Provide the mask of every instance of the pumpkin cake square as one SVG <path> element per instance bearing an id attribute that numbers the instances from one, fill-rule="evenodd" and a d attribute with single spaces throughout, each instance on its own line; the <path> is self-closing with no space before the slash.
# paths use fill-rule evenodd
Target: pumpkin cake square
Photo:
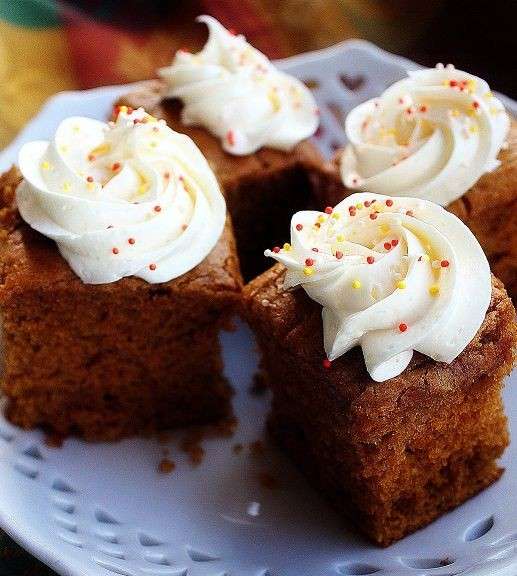
<path id="1" fill-rule="evenodd" d="M 40 427 L 61 435 L 77 435 L 89 440 L 109 440 L 181 426 L 218 421 L 231 416 L 231 388 L 224 377 L 218 333 L 229 326 L 239 300 L 242 284 L 231 224 L 215 180 L 201 154 L 187 138 L 154 121 L 154 127 L 133 123 L 133 119 L 152 119 L 140 111 L 121 116 L 114 128 L 90 119 L 68 119 L 59 128 L 54 142 L 32 145 L 20 154 L 20 171 L 14 167 L 0 178 L 1 260 L 0 298 L 5 356 L 2 390 L 8 400 L 7 417 L 24 428 Z M 97 146 L 98 159 L 85 160 L 88 172 L 81 174 L 74 163 L 78 157 L 72 147 L 85 145 L 85 154 L 103 134 L 113 135 L 113 156 Z M 150 138 L 161 138 L 159 145 L 144 152 Z M 153 179 L 164 169 L 163 182 Z M 140 178 L 149 177 L 149 190 Z M 130 149 L 137 142 L 136 155 Z"/>
<path id="2" fill-rule="evenodd" d="M 517 341 L 515 310 L 501 282 L 490 275 L 486 260 L 467 228 L 444 210 L 425 201 L 356 193 L 326 213 L 300 212 L 293 217 L 290 243 L 267 252 L 280 262 L 244 287 L 244 312 L 257 337 L 266 378 L 273 394 L 269 425 L 270 434 L 330 502 L 373 542 L 383 547 L 422 527 L 496 481 L 503 472 L 496 462 L 510 441 L 501 396 L 504 378 L 512 369 Z M 461 303 L 466 293 L 470 303 Z"/>

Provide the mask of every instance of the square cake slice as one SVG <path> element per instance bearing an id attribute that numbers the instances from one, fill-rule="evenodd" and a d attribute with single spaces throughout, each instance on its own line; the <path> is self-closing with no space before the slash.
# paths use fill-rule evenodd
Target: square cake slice
<path id="1" fill-rule="evenodd" d="M 276 441 L 341 513 L 348 517 L 373 542 L 385 546 L 424 526 L 448 510 L 458 505 L 498 479 L 502 472 L 496 461 L 508 444 L 509 438 L 501 397 L 503 378 L 511 369 L 517 339 L 514 308 L 500 281 L 492 277 L 492 297 L 484 322 L 474 338 L 450 365 L 416 354 L 404 373 L 383 382 L 374 382 L 366 371 L 360 348 L 356 348 L 329 364 L 324 360 L 321 307 L 302 290 L 284 291 L 285 268 L 278 264 L 245 287 L 244 293 L 247 317 L 256 334 L 262 352 L 264 369 L 274 396 L 268 428 Z"/>
<path id="2" fill-rule="evenodd" d="M 15 167 L 0 178 L 1 224 L 0 260 L 1 264 L 0 303 L 2 311 L 5 364 L 2 389 L 8 400 L 8 415 L 14 423 L 26 428 L 39 426 L 61 435 L 76 434 L 90 440 L 112 440 L 135 434 L 146 434 L 173 427 L 216 421 L 231 415 L 231 388 L 223 376 L 218 337 L 219 330 L 228 325 L 239 299 L 242 285 L 230 221 L 213 250 L 199 265 L 181 276 L 166 283 L 152 284 L 135 277 L 124 278 L 114 283 L 93 285 L 82 283 L 59 253 L 55 243 L 33 230 L 20 219 L 14 200 L 14 191 L 22 177 Z"/>
<path id="3" fill-rule="evenodd" d="M 118 106 L 128 106 L 134 109 L 141 107 L 154 116 L 165 120 L 171 128 L 189 136 L 201 150 L 218 179 L 225 197 L 234 227 L 242 273 L 246 282 L 267 268 L 267 259 L 262 255 L 263 247 L 279 243 L 289 223 L 292 213 L 302 209 L 320 209 L 327 205 L 326 198 L 329 193 L 319 182 L 323 179 L 322 158 L 315 146 L 308 140 L 304 140 L 288 152 L 265 148 L 246 156 L 237 156 L 225 152 L 218 138 L 202 127 L 185 125 L 181 120 L 181 101 L 166 98 L 167 88 L 164 82 L 157 79 L 140 83 L 140 87 L 132 93 L 126 95 L 117 102 Z M 324 180 L 327 184 L 331 178 L 327 176 Z"/>

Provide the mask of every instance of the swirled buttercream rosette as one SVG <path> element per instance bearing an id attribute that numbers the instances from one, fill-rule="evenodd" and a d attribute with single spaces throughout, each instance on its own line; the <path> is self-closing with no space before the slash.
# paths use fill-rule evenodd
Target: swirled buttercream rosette
<path id="1" fill-rule="evenodd" d="M 200 151 L 187 136 L 174 132 L 162 121 L 158 121 L 141 109 L 133 111 L 123 107 L 115 122 L 108 124 L 84 117 L 70 117 L 60 124 L 52 140 L 31 142 L 22 147 L 18 162 L 24 179 L 15 192 L 21 216 L 31 227 L 55 241 L 62 255 L 83 282 L 95 284 L 112 282 L 127 276 L 136 276 L 152 283 L 165 282 L 177 277 L 199 264 L 210 252 L 220 237 L 225 223 L 225 203 L 214 175 Z"/>
<path id="2" fill-rule="evenodd" d="M 351 111 L 346 120 L 346 132 L 349 143 L 341 156 L 341 176 L 347 188 L 370 192 L 424 198 L 446 206 L 464 194 L 485 173 L 494 170 L 499 164 L 497 157 L 509 132 L 510 120 L 500 100 L 493 95 L 486 81 L 449 66 L 408 72 L 409 77 L 394 84 L 378 98 L 367 101 Z"/>
<path id="3" fill-rule="evenodd" d="M 266 56 L 248 44 L 243 36 L 232 34 L 213 18 L 208 16 L 202 16 L 197 19 L 208 26 L 209 34 L 207 43 L 199 53 L 193 54 L 184 50 L 177 52 L 171 65 L 160 69 L 159 74 L 169 86 L 168 97 L 179 98 L 183 102 L 182 121 L 187 125 L 198 125 L 204 127 L 221 140 L 224 150 L 235 155 L 248 155 L 265 146 L 281 150 L 290 150 L 298 143 L 314 134 L 320 121 L 316 103 L 309 89 L 297 79 L 278 70 Z"/>
<path id="4" fill-rule="evenodd" d="M 408 365 L 415 350 L 438 361 L 449 363 L 461 353 L 480 327 L 489 304 L 491 292 L 491 276 L 486 258 L 477 241 L 468 228 L 457 218 L 436 204 L 419 199 L 390 197 L 366 193 L 356 193 L 345 199 L 333 209 L 329 207 L 324 212 L 302 211 L 293 216 L 291 226 L 291 242 L 264 252 L 286 266 L 285 288 L 302 287 L 311 298 L 323 306 L 324 347 L 329 359 L 334 360 L 357 345 L 361 345 L 368 372 L 375 381 L 383 381 L 400 374 Z"/>

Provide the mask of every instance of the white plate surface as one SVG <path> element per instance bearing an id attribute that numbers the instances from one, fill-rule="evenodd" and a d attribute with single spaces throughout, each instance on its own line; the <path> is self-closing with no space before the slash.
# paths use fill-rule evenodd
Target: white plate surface
<path id="1" fill-rule="evenodd" d="M 234 438 L 206 440 L 206 457 L 201 465 L 193 468 L 177 447 L 178 434 L 169 442 L 177 468 L 170 476 L 156 473 L 163 448 L 156 440 L 133 439 L 115 444 L 90 445 L 69 439 L 60 450 L 46 446 L 41 432 L 22 432 L 0 418 L 0 526 L 20 543 L 63 576 L 337 576 L 376 574 L 383 576 L 517 575 L 517 442 L 510 447 L 502 460 L 507 472 L 494 486 L 429 526 L 385 550 L 375 548 L 347 530 L 338 517 L 272 447 L 262 456 L 251 456 L 247 449 L 237 456 L 231 449 L 236 442 L 246 445 L 262 437 L 268 398 L 251 395 L 248 390 L 258 362 L 250 333 L 244 325 L 235 332 L 222 334 L 227 375 L 237 391 L 234 404 L 240 422 Z M 322 110 L 322 132 L 317 141 L 326 155 L 343 142 L 342 117 L 352 106 L 375 95 L 416 65 L 363 42 L 353 41 L 326 50 L 285 60 L 279 64 L 302 79 L 316 81 L 315 93 Z M 127 86 L 57 94 L 0 157 L 0 170 L 14 162 L 20 145 L 27 140 L 49 137 L 61 119 L 76 114 L 105 118 L 117 96 L 127 91 Z M 506 387 L 505 400 L 511 427 L 517 430 L 517 371 Z M 258 479 L 264 471 L 279 479 L 279 488 L 268 491 Z M 506 99 L 507 106 L 515 113 L 515 103 Z"/>

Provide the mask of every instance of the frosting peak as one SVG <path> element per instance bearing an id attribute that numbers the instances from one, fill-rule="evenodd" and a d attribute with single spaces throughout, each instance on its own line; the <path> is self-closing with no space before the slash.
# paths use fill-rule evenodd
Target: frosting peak
<path id="1" fill-rule="evenodd" d="M 264 253 L 287 266 L 284 288 L 302 287 L 311 298 L 323 306 L 324 346 L 329 360 L 335 359 L 357 345 L 361 345 L 368 372 L 375 381 L 383 381 L 398 375 L 407 367 L 415 350 L 438 361 L 449 363 L 463 351 L 481 325 L 490 301 L 491 279 L 487 260 L 477 241 L 468 228 L 456 217 L 434 203 L 413 198 L 392 198 L 376 194 L 356 193 L 345 199 L 333 209 L 329 207 L 324 212 L 302 211 L 293 216 L 291 226 L 291 243 Z"/>
<path id="2" fill-rule="evenodd" d="M 346 132 L 349 144 L 344 150 L 341 161 L 341 173 L 344 184 L 351 189 L 427 199 L 446 206 L 464 194 L 484 173 L 494 170 L 499 164 L 497 157 L 509 130 L 510 122 L 502 104 L 491 92 L 486 81 L 450 66 L 439 65 L 435 68 L 409 72 L 408 77 L 394 84 L 378 98 L 367 101 L 350 112 L 346 120 Z"/>
<path id="3" fill-rule="evenodd" d="M 316 131 L 319 121 L 316 103 L 310 91 L 304 84 L 293 77 L 278 71 L 266 56 L 247 43 L 244 36 L 231 34 L 214 17 L 202 16 L 197 19 L 208 26 L 209 34 L 208 41 L 199 53 L 194 54 L 181 50 L 177 52 L 171 65 L 158 71 L 169 87 L 168 95 L 183 101 L 182 120 L 186 125 L 201 125 L 221 139 L 224 150 L 235 155 L 245 155 L 250 154 L 265 146 L 282 150 L 289 150 Z"/>
<path id="4" fill-rule="evenodd" d="M 126 276 L 137 276 L 151 283 L 166 282 L 190 270 L 202 261 L 215 245 L 222 232 L 225 221 L 225 203 L 215 178 L 202 154 L 187 136 L 172 131 L 166 124 L 145 113 L 143 109 L 132 111 L 123 106 L 116 121 L 108 124 L 84 117 L 70 117 L 60 124 L 52 140 L 31 142 L 23 146 L 19 155 L 19 165 L 24 179 L 15 193 L 21 216 L 31 227 L 55 241 L 62 255 L 83 282 L 94 284 L 109 283 Z"/>

